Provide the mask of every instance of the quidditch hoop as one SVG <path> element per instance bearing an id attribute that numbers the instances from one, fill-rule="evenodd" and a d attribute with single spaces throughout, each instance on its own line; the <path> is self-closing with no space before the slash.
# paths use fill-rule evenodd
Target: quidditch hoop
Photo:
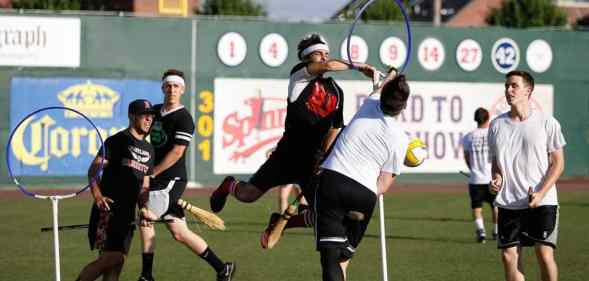
<path id="1" fill-rule="evenodd" d="M 395 0 L 395 2 L 401 11 L 404 18 L 406 31 L 407 43 L 407 53 L 403 64 L 401 68 L 399 73 L 404 73 L 404 72 L 410 61 L 412 46 L 412 36 L 409 18 L 406 12 L 405 7 L 401 1 L 402 0 Z M 369 0 L 359 9 L 353 22 L 350 28 L 347 38 L 347 47 L 346 45 L 347 54 L 350 65 L 353 65 L 353 61 L 351 59 L 351 38 L 355 30 L 358 21 L 368 6 L 369 6 L 376 0 Z M 362 1 L 358 0 L 356 1 Z"/>

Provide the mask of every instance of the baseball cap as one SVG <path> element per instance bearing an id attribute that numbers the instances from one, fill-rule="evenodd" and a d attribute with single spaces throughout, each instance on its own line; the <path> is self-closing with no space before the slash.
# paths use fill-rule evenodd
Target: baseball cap
<path id="1" fill-rule="evenodd" d="M 152 105 L 148 100 L 142 99 L 138 99 L 129 103 L 128 112 L 130 114 L 136 115 L 145 114 L 154 114 L 155 112 L 152 107 Z"/>

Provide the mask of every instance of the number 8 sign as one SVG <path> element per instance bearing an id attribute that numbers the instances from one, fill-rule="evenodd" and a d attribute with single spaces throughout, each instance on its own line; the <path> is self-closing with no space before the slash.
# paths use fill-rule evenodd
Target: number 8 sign
<path id="1" fill-rule="evenodd" d="M 520 52 L 516 42 L 509 38 L 501 38 L 494 43 L 491 54 L 491 58 L 493 65 L 498 72 L 502 73 L 506 73 L 517 68 L 520 58 Z"/>

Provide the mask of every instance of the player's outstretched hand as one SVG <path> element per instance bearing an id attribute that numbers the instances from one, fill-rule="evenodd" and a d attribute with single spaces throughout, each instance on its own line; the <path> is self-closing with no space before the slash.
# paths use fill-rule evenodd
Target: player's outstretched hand
<path id="1" fill-rule="evenodd" d="M 367 77 L 372 79 L 374 75 L 377 71 L 373 66 L 366 64 L 361 64 L 357 66 L 358 70 L 359 71 L 365 75 Z"/>
<path id="2" fill-rule="evenodd" d="M 99 209 L 105 211 L 110 211 L 110 204 L 114 203 L 114 202 L 111 198 L 104 196 L 99 196 L 99 197 L 95 199 L 96 204 Z"/>

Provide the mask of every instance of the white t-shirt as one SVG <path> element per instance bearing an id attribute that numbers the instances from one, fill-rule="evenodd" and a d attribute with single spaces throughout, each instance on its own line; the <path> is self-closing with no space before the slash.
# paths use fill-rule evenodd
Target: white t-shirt
<path id="1" fill-rule="evenodd" d="M 377 180 L 381 171 L 399 175 L 404 161 L 409 139 L 397 120 L 390 116 L 384 115 L 380 108 L 379 96 L 373 96 L 366 99 L 359 110 L 338 138 L 332 151 L 324 162 L 321 167 L 350 177 L 375 193 L 377 193 Z"/>
<path id="2" fill-rule="evenodd" d="M 549 166 L 549 153 L 556 151 L 564 147 L 566 143 L 559 122 L 553 117 L 538 111 L 531 111 L 529 116 L 526 120 L 518 122 L 511 119 L 506 112 L 492 121 L 489 130 L 489 139 L 490 155 L 495 158 L 503 176 L 502 188 L 496 196 L 495 205 L 507 209 L 523 209 L 528 208 L 528 188 L 532 187 L 535 192 L 539 190 L 539 185 L 546 174 Z M 556 186 L 552 185 L 539 205 L 558 205 Z"/>
<path id="3" fill-rule="evenodd" d="M 489 157 L 488 136 L 488 128 L 477 128 L 466 135 L 463 139 L 463 148 L 465 152 L 468 152 L 468 158 L 470 165 L 470 171 L 469 184 L 489 184 L 491 180 L 491 162 Z"/>

